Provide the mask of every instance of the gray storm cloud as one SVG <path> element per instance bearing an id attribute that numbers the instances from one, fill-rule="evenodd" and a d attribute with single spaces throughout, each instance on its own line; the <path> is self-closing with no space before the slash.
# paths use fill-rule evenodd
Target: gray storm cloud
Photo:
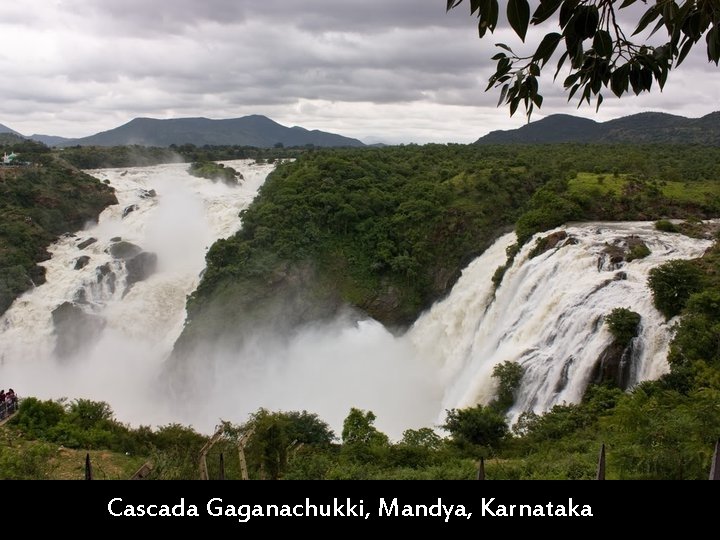
<path id="1" fill-rule="evenodd" d="M 529 51 L 547 29 L 531 30 L 525 48 L 506 26 L 481 42 L 466 5 L 446 14 L 444 1 L 314 0 L 302 2 L 216 0 L 212 1 L 168 0 L 154 2 L 83 0 L 70 2 L 39 0 L 28 6 L 5 5 L 0 20 L 0 122 L 24 133 L 42 132 L 67 136 L 83 136 L 115 127 L 137 116 L 167 117 L 200 116 L 223 118 L 263 113 L 282 123 L 338 132 L 369 142 L 470 142 L 491 130 L 519 127 L 525 120 L 521 113 L 510 119 L 507 109 L 496 107 L 497 93 L 483 91 L 493 68 L 494 43 L 502 41 Z M 546 75 L 540 81 L 546 100 L 536 117 L 564 111 L 603 120 L 653 108 L 694 117 L 709 113 L 716 107 L 714 96 L 720 95 L 720 71 L 708 63 L 701 43 L 676 73 L 671 74 L 666 91 L 636 98 L 608 99 L 598 115 L 588 106 L 577 111 L 565 101 L 561 86 Z M 623 16 L 630 20 L 644 5 Z"/>

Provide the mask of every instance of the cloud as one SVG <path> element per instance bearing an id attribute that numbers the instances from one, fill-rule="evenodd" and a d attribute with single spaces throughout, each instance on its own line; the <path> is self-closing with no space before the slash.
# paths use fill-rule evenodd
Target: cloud
<path id="1" fill-rule="evenodd" d="M 491 129 L 516 127 L 523 120 L 510 119 L 506 108 L 496 109 L 497 91 L 483 92 L 493 68 L 494 43 L 503 41 L 530 53 L 544 32 L 531 29 L 524 47 L 508 28 L 499 28 L 494 35 L 480 41 L 467 5 L 445 14 L 445 1 L 310 0 L 299 3 L 271 0 L 260 2 L 171 0 L 110 2 L 103 0 L 38 0 L 32 9 L 15 4 L 5 7 L 0 22 L 0 96 L 0 122 L 24 133 L 41 132 L 70 136 L 83 136 L 114 127 L 139 115 L 156 117 L 203 116 L 217 118 L 266 113 L 279 122 L 315 129 L 334 130 L 368 141 L 403 142 L 470 142 Z M 658 97 L 609 101 L 597 118 L 624 114 L 647 107 L 680 107 L 683 114 L 698 116 L 712 111 L 719 79 L 718 69 L 709 69 L 701 46 L 686 61 L 687 71 L 671 74 L 666 92 Z M 546 99 L 542 114 L 577 111 L 563 102 L 561 87 L 547 75 L 540 80 Z M 313 116 L 304 113 L 311 105 L 321 112 Z M 671 84 L 690 78 L 697 84 Z M 585 107 L 579 114 L 595 114 Z"/>

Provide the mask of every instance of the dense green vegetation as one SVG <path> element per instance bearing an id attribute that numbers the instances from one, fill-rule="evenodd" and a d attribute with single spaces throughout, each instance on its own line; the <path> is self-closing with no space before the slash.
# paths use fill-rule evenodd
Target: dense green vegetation
<path id="1" fill-rule="evenodd" d="M 211 146 L 207 145 L 199 147 L 191 144 L 173 145 L 165 148 L 142 146 L 138 145 L 106 147 L 102 146 L 74 146 L 61 149 L 54 151 L 66 161 L 79 168 L 84 169 L 112 168 L 142 166 L 149 166 L 168 163 L 221 161 L 222 160 L 249 159 L 273 162 L 278 159 L 296 157 L 306 152 L 313 152 L 313 147 L 296 147 L 286 148 L 281 146 L 274 148 L 261 148 L 242 146 Z"/>
<path id="2" fill-rule="evenodd" d="M 189 174 L 197 177 L 209 179 L 215 181 L 221 180 L 222 181 L 229 184 L 237 184 L 239 179 L 242 179 L 242 175 L 232 167 L 227 167 L 222 164 L 209 161 L 197 162 L 192 163 L 188 170 Z"/>
<path id="3" fill-rule="evenodd" d="M 196 335 L 242 334 L 237 319 L 272 320 L 287 320 L 289 326 L 334 314 L 340 305 L 350 304 L 390 326 L 404 326 L 451 287 L 463 266 L 514 223 L 521 243 L 536 233 L 572 220 L 631 220 L 720 216 L 720 193 L 715 179 L 720 177 L 720 150 L 702 147 L 551 145 L 512 147 L 482 147 L 455 145 L 408 146 L 381 149 L 322 150 L 306 153 L 292 163 L 284 163 L 269 177 L 256 201 L 243 213 L 244 228 L 233 237 L 216 243 L 207 254 L 208 271 L 187 305 L 190 322 L 180 342 L 179 351 Z M 646 256 L 640 246 L 630 257 Z M 495 282 L 501 281 L 503 272 L 499 269 Z"/>
<path id="4" fill-rule="evenodd" d="M 641 315 L 627 308 L 614 308 L 610 314 L 606 316 L 605 321 L 611 333 L 617 342 L 622 345 L 627 345 L 632 339 L 638 335 L 638 330 L 641 320 Z"/>
<path id="5" fill-rule="evenodd" d="M 303 318 L 329 316 L 342 304 L 354 305 L 392 327 L 410 324 L 421 310 L 450 288 L 464 264 L 487 247 L 499 233 L 512 225 L 521 207 L 537 187 L 548 181 L 549 175 L 527 155 L 524 162 L 508 151 L 489 156 L 473 147 L 430 145 L 379 149 L 321 150 L 306 154 L 294 162 L 282 164 L 270 175 L 253 204 L 242 213 L 243 227 L 235 236 L 218 242 L 208 251 L 206 272 L 199 287 L 188 303 L 190 324 L 180 344 L 192 334 L 213 335 L 236 332 L 238 313 L 244 313 L 255 323 L 271 320 L 276 324 L 295 316 Z M 276 292 L 283 296 L 294 285 L 298 290 L 274 307 L 272 297 Z"/>
<path id="6" fill-rule="evenodd" d="M 0 168 L 0 315 L 6 310 L 17 296 L 35 284 L 44 283 L 44 269 L 36 264 L 48 258 L 46 247 L 61 234 L 82 228 L 86 222 L 96 219 L 106 206 L 117 202 L 112 188 L 79 171 L 51 154 L 46 146 L 30 141 L 0 147 L 0 152 L 15 152 L 25 165 Z"/>

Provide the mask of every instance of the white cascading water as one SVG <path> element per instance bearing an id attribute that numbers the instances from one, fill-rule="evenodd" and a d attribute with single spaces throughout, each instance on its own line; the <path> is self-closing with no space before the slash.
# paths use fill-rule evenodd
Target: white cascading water
<path id="1" fill-rule="evenodd" d="M 339 321 L 307 328 L 288 339 L 248 344 L 240 350 L 219 351 L 217 358 L 197 358 L 197 366 L 212 365 L 217 376 L 211 393 L 200 396 L 191 395 L 180 405 L 161 393 L 162 367 L 184 325 L 186 296 L 197 286 L 207 248 L 218 238 L 229 236 L 240 227 L 239 210 L 250 203 L 272 166 L 235 161 L 226 163 L 240 171 L 245 179 L 238 188 L 187 175 L 187 164 L 90 171 L 116 188 L 119 204 L 104 211 L 99 221 L 75 236 L 63 237 L 49 249 L 53 257 L 45 262 L 47 282 L 20 297 L 0 319 L 0 386 L 43 398 L 82 397 L 109 402 L 119 419 L 138 425 L 182 422 L 208 433 L 220 419 L 241 422 L 259 408 L 313 411 L 339 432 L 350 407 L 374 410 L 378 427 L 397 440 L 404 430 L 442 423 L 445 410 L 489 401 L 495 392 L 492 367 L 506 360 L 518 361 L 525 369 L 518 402 L 511 412 L 511 420 L 524 410 L 545 411 L 557 403 L 579 401 L 596 360 L 611 338 L 601 319 L 615 307 L 629 307 L 643 315 L 642 334 L 636 339 L 634 381 L 657 377 L 664 372 L 670 327 L 654 309 L 646 282 L 649 269 L 670 259 L 699 257 L 711 242 L 655 231 L 651 223 L 582 224 L 564 228 L 578 242 L 528 260 L 531 242 L 519 253 L 495 294 L 490 280 L 497 267 L 505 263 L 505 249 L 516 240 L 513 233 L 502 237 L 467 267 L 449 295 L 426 312 L 404 336 L 396 338 L 376 321 Z M 105 325 L 69 358 L 57 358 L 52 311 L 65 302 L 75 302 L 86 313 L 101 317 Z M 157 272 L 125 291 L 126 265 L 105 251 L 118 237 L 157 255 Z M 615 269 L 597 265 L 606 243 L 635 234 L 653 250 L 650 256 Z M 83 255 L 90 258 L 85 268 L 75 269 L 76 261 Z M 80 250 L 78 244 L 91 237 L 98 241 Z M 619 271 L 626 272 L 626 280 L 611 281 Z M 124 211 L 135 204 L 137 208 L 123 216 Z M 97 273 L 106 264 L 109 271 Z"/>
<path id="2" fill-rule="evenodd" d="M 184 321 L 186 296 L 196 288 L 204 263 L 205 250 L 217 239 L 231 235 L 240 227 L 239 211 L 250 203 L 274 165 L 259 165 L 249 160 L 223 162 L 237 169 L 245 178 L 237 187 L 188 175 L 186 163 L 124 169 L 106 169 L 88 172 L 114 186 L 119 204 L 107 207 L 97 222 L 76 235 L 65 236 L 50 247 L 51 259 L 41 264 L 46 267 L 46 282 L 20 297 L 0 319 L 0 386 L 15 388 L 20 394 L 44 397 L 86 397 L 108 401 L 123 419 L 148 423 L 168 417 L 163 403 L 152 403 L 153 390 L 161 365 L 181 331 Z M 99 338 L 66 359 L 57 359 L 52 311 L 63 303 L 79 299 L 82 311 L 103 318 L 105 326 Z M 105 251 L 119 238 L 157 255 L 157 272 L 126 290 L 124 263 Z M 80 256 L 90 257 L 85 268 L 74 269 Z M 77 246 L 94 237 L 96 242 L 82 249 Z M 98 272 L 104 264 L 110 272 Z"/>
<path id="3" fill-rule="evenodd" d="M 494 295 L 491 280 L 497 267 L 505 263 L 507 247 L 516 242 L 514 233 L 505 235 L 466 268 L 450 295 L 421 316 L 407 335 L 421 356 L 440 365 L 440 378 L 444 391 L 441 409 L 460 408 L 491 401 L 496 390 L 492 373 L 494 366 L 506 361 L 518 362 L 524 369 L 517 402 L 509 414 L 512 422 L 524 411 L 544 412 L 556 404 L 577 402 L 581 399 L 596 362 L 612 338 L 602 318 L 615 308 L 626 307 L 642 315 L 640 334 L 635 340 L 630 383 L 657 378 L 668 370 L 666 359 L 673 321 L 667 322 L 653 306 L 647 280 L 650 269 L 672 259 L 688 259 L 698 257 L 711 245 L 710 241 L 656 231 L 652 222 L 637 223 L 588 223 L 559 228 L 577 243 L 550 250 L 534 258 L 528 258 L 536 239 L 523 246 Z M 641 238 L 652 252 L 648 257 L 619 265 L 611 264 L 603 250 L 631 236 Z M 554 230 L 536 236 L 546 236 Z"/>

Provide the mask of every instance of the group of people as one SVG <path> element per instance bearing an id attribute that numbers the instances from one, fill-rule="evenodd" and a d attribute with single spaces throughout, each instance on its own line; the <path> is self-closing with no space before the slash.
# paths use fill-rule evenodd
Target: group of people
<path id="1" fill-rule="evenodd" d="M 5 389 L 0 390 L 0 420 L 12 414 L 17 410 L 18 404 L 18 398 L 16 394 L 12 388 L 10 388 L 7 393 L 3 390 Z"/>

